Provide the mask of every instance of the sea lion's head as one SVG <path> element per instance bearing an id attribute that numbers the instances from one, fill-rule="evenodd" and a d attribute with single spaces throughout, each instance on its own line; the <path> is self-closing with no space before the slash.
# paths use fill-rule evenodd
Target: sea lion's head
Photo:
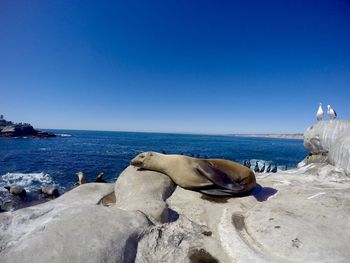
<path id="1" fill-rule="evenodd" d="M 141 153 L 131 160 L 130 164 L 144 169 L 154 170 L 155 164 L 156 166 L 157 160 L 158 158 L 161 154 L 154 152 L 145 152 Z"/>

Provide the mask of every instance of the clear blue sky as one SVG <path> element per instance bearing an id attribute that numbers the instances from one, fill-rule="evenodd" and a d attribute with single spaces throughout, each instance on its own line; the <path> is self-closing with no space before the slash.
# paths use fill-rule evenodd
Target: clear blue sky
<path id="1" fill-rule="evenodd" d="M 29 122 L 39 128 L 55 128 L 205 133 L 302 132 L 315 121 L 315 115 L 319 102 L 333 104 L 340 118 L 350 118 L 350 2 L 345 0 L 313 1 L 177 1 L 43 1 L 1 0 L 0 5 L 0 111 L 13 121 Z"/>

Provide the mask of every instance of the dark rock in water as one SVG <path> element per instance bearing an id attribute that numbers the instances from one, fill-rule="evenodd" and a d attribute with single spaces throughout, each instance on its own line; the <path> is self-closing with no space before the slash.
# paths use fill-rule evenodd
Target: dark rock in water
<path id="1" fill-rule="evenodd" d="M 59 192 L 58 189 L 52 186 L 45 186 L 47 187 L 43 187 L 38 191 L 42 194 L 47 197 L 57 197 L 59 196 Z"/>
<path id="2" fill-rule="evenodd" d="M 0 122 L 0 137 L 27 137 L 25 136 L 32 137 L 37 137 L 41 138 L 48 137 L 55 137 L 56 135 L 52 133 L 43 131 L 40 131 L 33 128 L 33 126 L 27 123 L 15 123 L 1 119 Z"/>
<path id="3" fill-rule="evenodd" d="M 43 203 L 48 201 L 53 198 L 47 198 L 48 196 L 41 195 L 36 192 L 27 192 L 25 196 L 17 195 L 15 195 L 7 191 L 0 191 L 0 212 L 12 211 L 31 206 Z"/>
<path id="4" fill-rule="evenodd" d="M 17 186 L 13 186 L 11 187 L 9 186 L 4 187 L 13 195 L 24 197 L 26 197 L 27 194 L 25 189 L 23 187 Z"/>
<path id="5" fill-rule="evenodd" d="M 5 200 L 1 202 L 0 211 L 1 212 L 5 211 L 9 211 L 14 210 L 14 202 L 11 200 Z"/>

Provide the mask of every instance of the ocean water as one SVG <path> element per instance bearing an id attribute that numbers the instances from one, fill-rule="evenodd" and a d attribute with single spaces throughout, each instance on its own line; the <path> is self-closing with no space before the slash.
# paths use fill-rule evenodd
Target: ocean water
<path id="1" fill-rule="evenodd" d="M 54 138 L 22 138 L 0 139 L 0 191 L 4 191 L 4 185 L 21 185 L 29 192 L 48 184 L 54 184 L 63 191 L 67 190 L 73 187 L 77 180 L 75 173 L 82 170 L 89 181 L 93 181 L 99 172 L 104 171 L 106 181 L 114 182 L 122 170 L 127 167 L 131 159 L 139 153 L 145 151 L 155 151 L 173 154 L 182 154 L 210 158 L 224 158 L 242 163 L 249 159 L 254 165 L 256 160 L 261 160 L 261 167 L 264 162 L 276 164 L 280 170 L 294 168 L 307 154 L 304 149 L 302 140 L 297 140 L 262 138 L 249 138 L 229 136 L 197 135 L 153 133 L 119 132 L 85 131 L 49 130 L 62 136 Z"/>

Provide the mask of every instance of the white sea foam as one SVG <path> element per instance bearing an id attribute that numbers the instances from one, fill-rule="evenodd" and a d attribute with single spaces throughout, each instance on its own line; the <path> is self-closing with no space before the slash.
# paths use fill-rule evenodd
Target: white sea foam
<path id="1" fill-rule="evenodd" d="M 58 136 L 63 137 L 72 137 L 72 135 L 70 134 L 57 134 Z"/>
<path id="2" fill-rule="evenodd" d="M 52 177 L 48 174 L 42 172 L 40 173 L 7 173 L 1 176 L 0 179 L 0 191 L 2 191 L 3 190 L 5 186 L 21 186 L 25 188 L 29 192 L 34 189 L 43 186 L 43 185 L 54 184 Z"/>

